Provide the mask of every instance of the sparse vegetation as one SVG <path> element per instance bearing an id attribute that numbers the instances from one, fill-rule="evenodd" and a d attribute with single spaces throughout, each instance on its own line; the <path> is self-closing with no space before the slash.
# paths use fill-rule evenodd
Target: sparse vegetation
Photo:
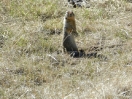
<path id="1" fill-rule="evenodd" d="M 90 1 L 91 7 L 89 8 L 70 8 L 63 3 L 63 0 L 1 0 L 0 3 L 0 99 L 131 99 L 132 97 L 132 5 L 131 0 L 92 0 Z M 76 17 L 77 30 L 79 35 L 76 39 L 77 45 L 81 48 L 88 52 L 90 48 L 96 46 L 104 48 L 97 52 L 107 57 L 107 59 L 95 58 L 73 58 L 66 54 L 62 53 L 62 35 L 63 19 L 65 12 L 70 9 L 75 13 Z"/>

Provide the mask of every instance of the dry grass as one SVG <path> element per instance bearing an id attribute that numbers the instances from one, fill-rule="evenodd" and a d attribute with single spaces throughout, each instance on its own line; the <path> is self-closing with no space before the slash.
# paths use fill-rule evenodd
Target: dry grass
<path id="1" fill-rule="evenodd" d="M 34 0 L 1 0 L 0 3 L 0 99 L 131 99 L 132 97 L 132 30 L 132 3 L 128 0 L 129 1 L 121 0 L 108 0 L 92 1 L 90 2 L 91 6 L 90 8 L 78 8 L 74 9 L 64 6 L 63 0 Z M 107 60 L 96 58 L 72 58 L 67 55 L 62 53 L 62 35 L 63 19 L 64 15 L 67 10 L 73 10 L 76 16 L 77 30 L 79 35 L 76 40 L 78 46 L 86 51 L 90 48 L 95 46 L 104 47 L 98 53 L 103 55 L 107 57 Z M 56 54 L 59 52 L 61 54 Z"/>

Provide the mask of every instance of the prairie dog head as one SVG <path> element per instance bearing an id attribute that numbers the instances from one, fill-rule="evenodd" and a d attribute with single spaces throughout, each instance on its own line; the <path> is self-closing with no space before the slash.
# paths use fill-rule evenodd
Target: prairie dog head
<path id="1" fill-rule="evenodd" d="M 75 20 L 75 14 L 71 11 L 66 11 L 65 18 L 65 19 L 70 20 Z"/>

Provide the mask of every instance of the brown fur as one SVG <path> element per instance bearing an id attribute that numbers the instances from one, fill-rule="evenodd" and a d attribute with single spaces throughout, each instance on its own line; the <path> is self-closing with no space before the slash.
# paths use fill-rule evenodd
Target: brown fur
<path id="1" fill-rule="evenodd" d="M 66 30 L 70 32 L 74 35 L 78 35 L 77 30 L 76 32 L 76 27 L 75 14 L 71 11 L 67 11 L 64 18 L 64 27 L 68 28 Z"/>
<path id="2" fill-rule="evenodd" d="M 68 51 L 78 51 L 78 49 L 75 42 L 74 37 L 73 35 L 78 33 L 76 31 L 75 17 L 74 13 L 71 11 L 67 11 L 64 18 L 64 22 L 63 33 L 64 33 L 63 42 L 64 52 L 65 50 Z"/>

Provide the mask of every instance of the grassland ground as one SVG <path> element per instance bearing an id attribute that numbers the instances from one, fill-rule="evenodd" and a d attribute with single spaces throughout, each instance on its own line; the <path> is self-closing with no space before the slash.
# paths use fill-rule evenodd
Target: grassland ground
<path id="1" fill-rule="evenodd" d="M 1 0 L 0 3 L 0 99 L 132 99 L 132 4 L 130 0 L 109 0 L 89 1 L 90 5 L 90 8 L 74 8 L 70 7 L 62 0 Z M 66 54 L 62 53 L 62 40 L 63 36 L 62 32 L 63 24 L 63 19 L 64 15 L 67 10 L 71 10 L 75 13 L 77 29 L 79 36 L 75 38 L 78 47 L 88 52 L 90 48 L 97 46 L 104 48 L 97 53 L 101 54 L 107 57 L 107 59 L 95 58 L 73 58 Z"/>

